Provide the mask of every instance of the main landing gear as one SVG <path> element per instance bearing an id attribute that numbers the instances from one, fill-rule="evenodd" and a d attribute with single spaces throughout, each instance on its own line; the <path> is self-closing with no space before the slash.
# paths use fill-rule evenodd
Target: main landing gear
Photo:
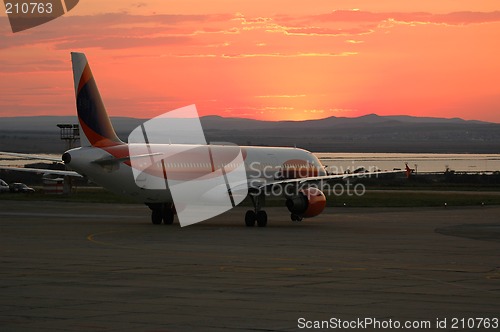
<path id="1" fill-rule="evenodd" d="M 151 220 L 153 224 L 158 225 L 156 224 L 161 224 L 162 222 L 167 225 L 171 225 L 172 224 L 174 220 L 175 210 L 174 206 L 171 204 L 163 204 L 157 203 L 159 204 L 147 204 L 148 206 L 151 210 Z"/>
<path id="2" fill-rule="evenodd" d="M 263 207 L 265 201 L 265 197 L 263 194 L 259 195 L 255 195 L 249 194 L 252 201 L 253 207 L 254 205 L 254 210 L 248 210 L 245 215 L 245 223 L 247 227 L 251 227 L 255 226 L 256 221 L 259 227 L 265 227 L 267 224 L 267 219 L 268 219 L 266 211 L 260 209 Z"/>

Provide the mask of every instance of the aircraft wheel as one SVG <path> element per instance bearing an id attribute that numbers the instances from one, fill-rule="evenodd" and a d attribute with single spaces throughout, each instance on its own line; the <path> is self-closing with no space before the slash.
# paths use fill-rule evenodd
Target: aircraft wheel
<path id="1" fill-rule="evenodd" d="M 267 214 L 266 212 L 261 210 L 256 213 L 256 217 L 257 223 L 259 227 L 265 227 L 267 224 Z"/>
<path id="2" fill-rule="evenodd" d="M 292 213 L 291 216 L 291 220 L 295 222 L 299 222 L 302 221 L 303 218 L 300 216 L 296 214 Z"/>
<path id="3" fill-rule="evenodd" d="M 174 218 L 174 213 L 172 209 L 170 208 L 164 208 L 163 211 L 163 216 L 162 216 L 164 224 L 166 225 L 170 225 L 173 224 Z"/>
<path id="4" fill-rule="evenodd" d="M 248 210 L 245 215 L 245 223 L 247 227 L 253 227 L 255 224 L 257 218 L 256 213 L 252 210 Z"/>
<path id="5" fill-rule="evenodd" d="M 153 224 L 157 225 L 162 223 L 162 218 L 163 218 L 162 214 L 162 210 L 160 209 L 153 209 L 151 215 L 151 219 Z"/>

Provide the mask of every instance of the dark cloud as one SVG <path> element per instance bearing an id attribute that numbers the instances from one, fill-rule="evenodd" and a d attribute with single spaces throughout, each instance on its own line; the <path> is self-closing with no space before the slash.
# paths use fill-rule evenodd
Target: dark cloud
<path id="1" fill-rule="evenodd" d="M 296 22 L 294 23 L 329 22 L 380 22 L 390 20 L 409 23 L 415 22 L 456 25 L 472 24 L 496 22 L 500 22 L 500 11 L 488 12 L 455 12 L 443 14 L 435 14 L 424 12 L 381 12 L 381 13 L 356 10 L 338 10 L 331 13 L 299 17 L 277 16 L 276 19 L 278 22 L 289 23 Z"/>
<path id="2" fill-rule="evenodd" d="M 189 37 L 175 36 L 169 36 L 165 37 L 114 37 L 90 38 L 83 40 L 72 40 L 56 44 L 56 49 L 66 50 L 64 49 L 90 48 L 95 47 L 95 48 L 108 49 L 120 49 L 152 46 L 173 45 L 178 45 L 186 43 L 191 39 Z"/>
<path id="3" fill-rule="evenodd" d="M 148 6 L 148 4 L 144 2 L 140 2 L 136 3 L 133 3 L 132 6 L 138 8 L 144 7 Z"/>
<path id="4" fill-rule="evenodd" d="M 423 24 L 435 24 L 458 25 L 479 24 L 483 23 L 500 22 L 500 11 L 488 12 L 457 12 L 442 14 L 435 14 L 424 12 L 384 12 L 380 13 L 357 10 L 339 10 L 328 13 L 315 15 L 301 16 L 294 16 L 278 15 L 274 17 L 274 27 L 268 30 L 274 32 L 282 32 L 288 35 L 331 36 L 361 35 L 371 33 L 384 22 L 414 24 L 418 23 Z"/>
<path id="5" fill-rule="evenodd" d="M 13 34 L 7 30 L 0 34 L 0 49 L 43 44 L 56 49 L 61 49 L 79 47 L 95 47 L 116 49 L 123 48 L 143 47 L 148 45 L 179 44 L 188 41 L 190 36 L 196 34 L 196 29 L 215 22 L 228 21 L 233 15 L 132 15 L 125 13 L 114 13 L 101 15 L 83 16 L 74 16 L 64 17 L 35 29 L 31 29 L 21 33 Z M 8 25 L 8 18 L 0 18 L 0 24 Z M 200 24 L 192 24 L 196 21 Z"/>
<path id="6" fill-rule="evenodd" d="M 29 72 L 52 71 L 68 71 L 68 64 L 66 61 L 58 60 L 42 59 L 38 58 L 32 61 L 12 60 L 8 61 L 4 60 L 0 62 L 0 72 L 9 73 Z"/>
<path id="7" fill-rule="evenodd" d="M 0 49 L 38 45 L 57 50 L 67 50 L 87 48 L 116 49 L 128 49 L 164 45 L 175 46 L 188 45 L 201 46 L 205 43 L 217 44 L 218 40 L 202 39 L 197 37 L 204 34 L 221 34 L 228 35 L 242 33 L 246 30 L 259 28 L 266 32 L 283 33 L 287 35 L 304 36 L 354 36 L 372 33 L 384 22 L 423 23 L 458 25 L 500 22 L 500 11 L 488 12 L 458 12 L 443 14 L 436 14 L 421 12 L 385 12 L 381 13 L 356 10 L 339 10 L 324 14 L 299 16 L 288 16 L 278 15 L 271 18 L 256 17 L 250 18 L 235 14 L 201 15 L 135 15 L 127 13 L 113 13 L 84 16 L 66 16 L 37 28 L 14 34 L 8 29 L 0 30 Z M 2 26 L 9 27 L 7 17 L 1 17 L 0 22 Z M 143 5 L 140 1 L 135 5 Z M 262 38 L 267 37 L 263 33 Z"/>
<path id="8" fill-rule="evenodd" d="M 340 28 L 334 29 L 336 28 L 314 27 L 282 27 L 286 34 L 291 35 L 307 35 L 330 36 L 337 36 L 356 35 L 360 35 L 364 34 L 371 33 L 376 26 L 374 25 L 370 27 L 356 28 L 350 28 L 348 29 L 344 28 Z"/>

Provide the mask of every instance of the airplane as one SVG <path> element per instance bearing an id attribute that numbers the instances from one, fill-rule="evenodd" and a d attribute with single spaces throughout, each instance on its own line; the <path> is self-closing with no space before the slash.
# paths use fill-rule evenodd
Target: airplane
<path id="1" fill-rule="evenodd" d="M 300 148 L 282 147 L 240 146 L 237 151 L 241 152 L 242 160 L 234 165 L 234 146 L 218 145 L 206 145 L 192 146 L 191 153 L 196 158 L 188 157 L 186 162 L 159 162 L 166 150 L 186 149 L 186 144 L 168 142 L 151 144 L 123 142 L 116 134 L 102 100 L 85 54 L 73 52 L 71 54 L 78 120 L 80 127 L 80 147 L 68 150 L 62 155 L 61 159 L 41 157 L 11 152 L 0 152 L 0 154 L 43 160 L 62 162 L 72 170 L 62 171 L 7 167 L 0 167 L 0 169 L 62 175 L 76 177 L 84 177 L 112 192 L 130 197 L 139 202 L 146 204 L 151 209 L 151 223 L 156 224 L 172 224 L 176 213 L 183 208 L 181 203 L 174 204 L 172 188 L 166 180 L 181 181 L 187 177 L 211 174 L 221 167 L 227 174 L 242 165 L 247 179 L 242 194 L 250 196 L 253 208 L 246 212 L 244 220 L 246 226 L 252 227 L 256 224 L 260 227 L 266 227 L 268 219 L 264 206 L 266 195 L 275 191 L 268 189 L 289 187 L 293 190 L 280 190 L 280 196 L 284 198 L 292 221 L 301 221 L 321 214 L 326 206 L 326 198 L 322 190 L 324 184 L 334 180 L 393 173 L 404 173 L 400 170 L 369 172 L 350 174 L 328 174 L 318 158 L 311 152 Z M 148 161 L 140 172 L 152 174 L 166 183 L 165 188 L 149 189 L 138 184 L 137 167 L 143 161 Z M 214 161 L 202 162 L 195 155 L 213 155 L 214 151 L 222 152 L 222 165 L 214 165 Z M 147 153 L 130 153 L 138 147 Z M 226 191 L 238 191 L 229 186 Z M 237 205 L 231 197 L 232 206 Z"/>

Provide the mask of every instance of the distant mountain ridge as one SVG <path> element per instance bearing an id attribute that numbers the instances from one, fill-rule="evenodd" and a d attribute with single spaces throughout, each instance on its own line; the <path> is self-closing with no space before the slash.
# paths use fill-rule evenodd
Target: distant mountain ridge
<path id="1" fill-rule="evenodd" d="M 455 118 L 450 119 L 426 117 L 416 117 L 403 115 L 395 116 L 381 116 L 373 114 L 352 118 L 333 116 L 325 119 L 298 121 L 268 121 L 240 118 L 227 118 L 219 116 L 207 116 L 200 118 L 208 141 L 217 142 L 229 142 L 241 145 L 269 145 L 302 147 L 314 151 L 337 152 L 418 152 L 427 153 L 436 152 L 465 153 L 500 153 L 500 124 Z M 55 125 L 61 123 L 77 123 L 77 116 L 37 116 L 35 117 L 8 117 L 0 118 L 0 150 L 6 150 L 30 152 L 64 152 L 65 146 L 59 139 L 59 130 Z M 122 117 L 112 117 L 112 122 L 119 136 L 125 141 L 131 131 L 149 119 L 141 119 Z"/>
<path id="2" fill-rule="evenodd" d="M 239 118 L 227 118 L 219 116 L 206 116 L 201 118 L 202 124 L 215 127 L 223 124 L 227 125 L 244 126 L 240 129 L 254 128 L 259 129 L 270 128 L 299 127 L 305 128 L 318 127 L 324 127 L 340 125 L 364 125 L 386 123 L 392 122 L 407 123 L 416 123 L 427 124 L 431 123 L 440 124 L 492 124 L 488 122 L 473 120 L 466 120 L 459 118 L 451 118 L 417 117 L 404 115 L 394 116 L 381 116 L 374 114 L 369 114 L 363 116 L 350 118 L 348 117 L 338 117 L 332 116 L 327 118 L 311 120 L 295 121 L 286 120 L 280 121 L 269 121 Z"/>
<path id="3" fill-rule="evenodd" d="M 259 129 L 282 128 L 310 128 L 315 127 L 322 128 L 331 126 L 346 125 L 363 125 L 387 123 L 394 122 L 394 123 L 445 124 L 493 124 L 493 123 L 474 120 L 466 120 L 459 118 L 417 117 L 408 115 L 386 116 L 380 116 L 376 114 L 369 114 L 357 117 L 339 117 L 333 116 L 321 119 L 294 121 L 290 120 L 274 121 L 259 120 L 246 118 L 226 117 L 215 115 L 204 116 L 200 118 L 204 129 L 229 129 L 228 126 L 232 129 Z M 23 130 L 43 131 L 52 130 L 56 124 L 63 123 L 78 123 L 77 116 L 29 116 L 25 117 L 0 117 L 0 130 L 12 131 L 13 130 Z M 118 132 L 132 130 L 137 126 L 149 120 L 149 119 L 126 117 L 111 117 L 112 124 Z"/>

